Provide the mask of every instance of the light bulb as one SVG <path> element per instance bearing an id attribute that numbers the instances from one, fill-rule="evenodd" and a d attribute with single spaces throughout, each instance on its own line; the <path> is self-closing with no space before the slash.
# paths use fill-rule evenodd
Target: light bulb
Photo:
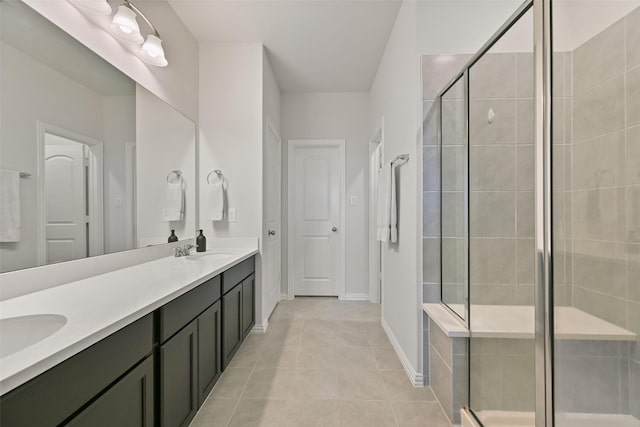
<path id="1" fill-rule="evenodd" d="M 145 62 L 151 65 L 162 67 L 169 65 L 167 59 L 166 61 L 164 50 L 161 45 L 162 41 L 159 37 L 154 34 L 149 34 L 146 41 L 142 46 L 139 53 L 140 58 Z"/>
<path id="2" fill-rule="evenodd" d="M 112 35 L 120 40 L 127 42 L 138 44 L 142 43 L 144 39 L 140 33 L 139 25 L 136 20 L 136 13 L 130 8 L 125 5 L 118 6 L 118 11 L 114 16 L 110 27 Z"/>

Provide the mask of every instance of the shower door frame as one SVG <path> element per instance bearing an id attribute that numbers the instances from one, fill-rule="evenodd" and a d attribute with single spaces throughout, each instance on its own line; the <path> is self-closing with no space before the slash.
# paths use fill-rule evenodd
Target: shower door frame
<path id="1" fill-rule="evenodd" d="M 553 360 L 554 350 L 553 342 L 554 334 L 552 261 L 553 257 L 552 226 L 552 172 L 552 67 L 551 0 L 526 0 L 500 28 L 444 87 L 436 97 L 440 112 L 438 135 L 440 144 L 440 160 L 442 161 L 442 96 L 461 79 L 464 81 L 464 100 L 467 147 L 464 194 L 465 206 L 465 228 L 467 259 L 466 272 L 470 272 L 471 256 L 470 252 L 469 215 L 469 177 L 471 136 L 469 130 L 469 69 L 499 41 L 525 13 L 533 10 L 534 61 L 534 222 L 535 260 L 534 283 L 535 300 L 534 304 L 535 318 L 535 427 L 554 427 L 554 398 L 553 394 L 554 380 Z M 471 339 L 470 274 L 466 274 L 465 292 L 465 316 L 463 320 L 470 332 Z M 441 219 L 441 256 L 440 262 L 441 288 L 443 267 L 442 246 L 442 218 Z M 442 217 L 442 162 L 440 173 L 440 213 Z M 467 362 L 469 382 L 471 380 L 471 365 Z M 468 400 L 471 404 L 470 387 L 469 383 Z M 469 362 L 471 350 L 470 344 L 467 356 Z M 455 314 L 443 300 L 443 304 Z"/>

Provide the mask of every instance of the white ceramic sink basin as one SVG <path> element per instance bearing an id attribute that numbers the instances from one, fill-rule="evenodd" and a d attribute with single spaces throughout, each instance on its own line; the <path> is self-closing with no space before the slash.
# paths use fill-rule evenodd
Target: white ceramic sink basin
<path id="1" fill-rule="evenodd" d="M 50 336 L 59 330 L 66 324 L 68 319 L 64 316 L 55 314 L 41 314 L 37 315 L 29 315 L 0 319 L 0 358 L 3 358 L 39 342 Z"/>

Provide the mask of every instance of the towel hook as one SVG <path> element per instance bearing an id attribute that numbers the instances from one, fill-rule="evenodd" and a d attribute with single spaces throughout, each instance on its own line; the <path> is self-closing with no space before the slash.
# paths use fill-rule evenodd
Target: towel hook
<path id="1" fill-rule="evenodd" d="M 179 182 L 183 182 L 183 176 L 181 171 L 179 170 L 174 170 L 170 172 L 169 173 L 167 176 L 167 182 L 169 182 L 169 179 L 173 173 L 179 180 Z"/>
<path id="2" fill-rule="evenodd" d="M 225 178 L 221 170 L 220 169 L 216 169 L 216 170 L 211 171 L 207 176 L 206 180 L 208 184 L 211 184 L 210 179 L 211 175 L 215 173 L 218 177 L 220 179 L 221 179 L 224 184 Z"/>

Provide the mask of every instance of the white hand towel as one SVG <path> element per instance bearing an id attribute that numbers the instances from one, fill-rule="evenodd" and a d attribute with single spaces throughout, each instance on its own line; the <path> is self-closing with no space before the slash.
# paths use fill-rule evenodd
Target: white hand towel
<path id="1" fill-rule="evenodd" d="M 378 171 L 377 196 L 377 240 L 383 242 L 388 242 L 390 237 L 390 175 L 391 169 L 390 164 L 388 164 Z"/>
<path id="2" fill-rule="evenodd" d="M 219 178 L 208 184 L 208 216 L 211 221 L 222 221 L 224 214 L 225 182 L 223 178 Z"/>
<path id="3" fill-rule="evenodd" d="M 162 222 L 178 221 L 183 221 L 184 205 L 184 193 L 182 179 L 177 182 L 168 182 L 167 184 L 164 208 L 162 210 Z"/>
<path id="4" fill-rule="evenodd" d="M 397 190 L 396 171 L 397 165 L 394 163 L 392 163 L 390 169 L 391 169 L 390 190 L 390 242 L 394 243 L 398 241 L 398 231 L 397 227 L 398 223 L 397 200 Z"/>
<path id="5" fill-rule="evenodd" d="M 0 242 L 16 242 L 20 241 L 21 235 L 20 202 L 20 193 L 19 172 L 11 170 L 2 169 L 0 172 Z"/>

